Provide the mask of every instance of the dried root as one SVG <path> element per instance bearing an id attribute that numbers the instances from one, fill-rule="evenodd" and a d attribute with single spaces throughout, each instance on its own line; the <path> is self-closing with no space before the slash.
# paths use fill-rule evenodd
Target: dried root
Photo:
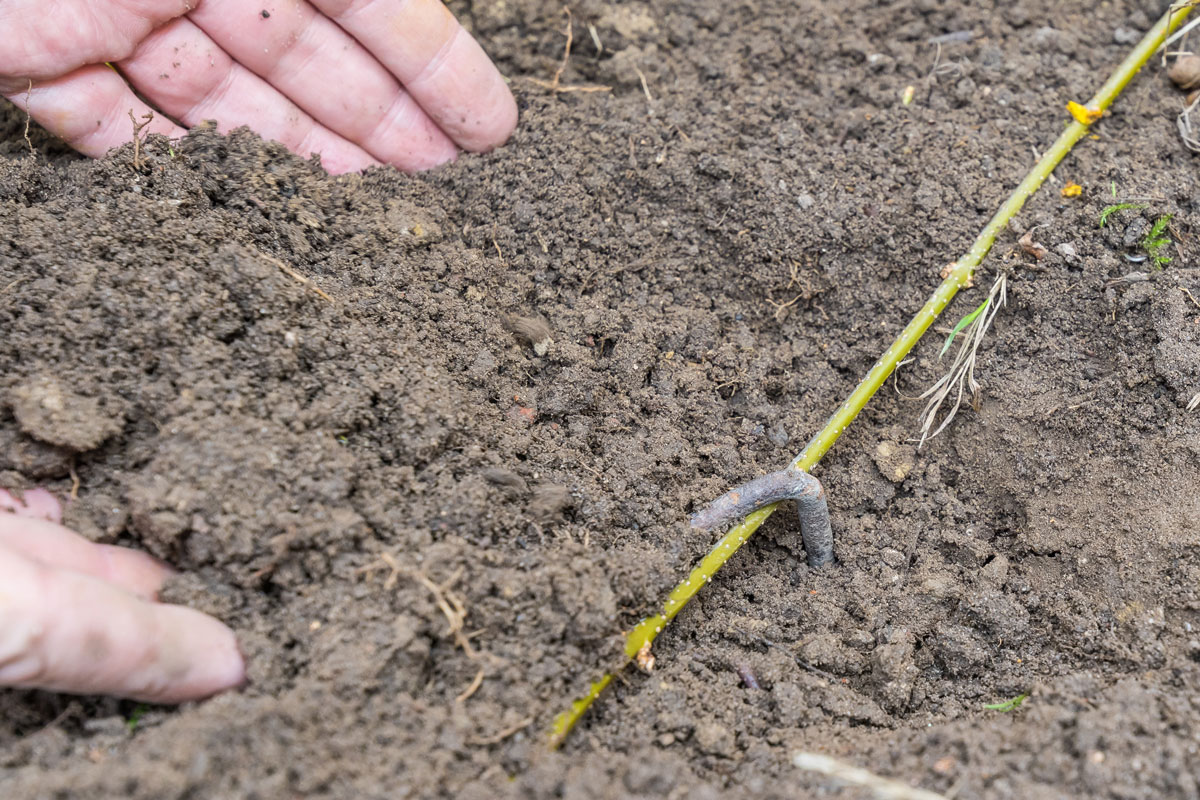
<path id="1" fill-rule="evenodd" d="M 978 350 L 995 316 L 1006 301 L 1007 273 L 1001 272 L 994 283 L 982 309 L 966 328 L 963 340 L 947 373 L 919 397 L 928 401 L 919 418 L 921 434 L 918 449 L 929 439 L 941 433 L 955 417 L 969 389 L 972 406 L 978 409 L 981 401 L 981 387 L 974 375 Z M 939 425 L 933 428 L 943 404 L 954 393 L 954 403 Z"/>

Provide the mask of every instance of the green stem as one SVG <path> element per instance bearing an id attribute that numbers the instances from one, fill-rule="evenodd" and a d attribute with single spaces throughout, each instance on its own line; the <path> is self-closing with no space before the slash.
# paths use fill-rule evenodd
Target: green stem
<path id="1" fill-rule="evenodd" d="M 966 254 L 958 260 L 937 289 L 832 417 L 789 466 L 794 469 L 808 471 L 819 461 L 930 327 L 960 289 L 970 284 L 975 271 L 1000 233 L 1090 127 L 1074 120 L 1054 142 L 981 232 Z M 670 593 L 660 613 L 642 620 L 625 638 L 626 663 L 651 644 L 655 638 L 776 509 L 777 503 L 754 512 L 722 537 L 682 583 Z M 1094 110 L 1106 110 L 1168 35 L 1182 23 L 1191 9 L 1190 5 L 1166 13 L 1123 61 L 1087 105 Z M 592 684 L 588 692 L 555 718 L 551 733 L 551 745 L 557 747 L 591 704 L 612 681 L 612 672 Z"/>

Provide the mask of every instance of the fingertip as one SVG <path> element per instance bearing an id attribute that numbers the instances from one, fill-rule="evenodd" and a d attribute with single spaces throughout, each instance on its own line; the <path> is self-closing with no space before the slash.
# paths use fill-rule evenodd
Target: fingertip
<path id="1" fill-rule="evenodd" d="M 116 545 L 98 544 L 95 548 L 100 557 L 101 566 L 96 575 L 139 596 L 152 600 L 156 598 L 166 579 L 176 573 L 171 567 L 147 553 Z"/>
<path id="2" fill-rule="evenodd" d="M 464 148 L 472 152 L 485 153 L 504 145 L 512 135 L 518 122 L 518 111 L 516 101 L 506 84 L 501 83 L 493 98 L 491 109 L 478 117 L 474 122 L 476 130 L 469 136 L 465 134 Z"/>
<path id="3" fill-rule="evenodd" d="M 245 661 L 233 631 L 216 619 L 184 606 L 154 606 L 160 623 L 170 629 L 164 632 L 163 643 L 157 651 L 157 663 L 151 665 L 142 688 L 129 693 L 133 698 L 150 702 L 175 703 L 205 699 L 221 692 L 243 686 L 246 681 Z"/>
<path id="4" fill-rule="evenodd" d="M 233 631 L 216 619 L 190 608 L 150 603 L 96 577 L 46 566 L 17 553 L 0 550 L 0 685 L 84 694 L 106 694 L 148 702 L 173 703 L 202 699 L 245 683 L 245 664 Z"/>
<path id="5" fill-rule="evenodd" d="M 414 173 L 429 170 L 453 162 L 457 159 L 459 152 L 458 148 L 452 140 L 438 129 L 437 136 L 429 138 L 423 147 L 415 148 L 402 156 L 391 161 L 392 165 L 405 172 Z"/>
<path id="6" fill-rule="evenodd" d="M 20 500 L 8 490 L 0 489 L 0 511 L 9 512 L 22 517 L 41 519 L 56 523 L 61 522 L 63 508 L 55 496 L 47 490 L 41 487 L 33 489 L 22 491 Z"/>
<path id="7" fill-rule="evenodd" d="M 441 69 L 429 78 L 429 86 L 421 88 L 438 90 L 452 102 L 446 104 L 424 99 L 423 104 L 460 147 L 471 152 L 488 152 L 504 144 L 514 131 L 518 120 L 518 111 L 515 99 L 507 83 L 476 40 L 464 32 L 452 46 L 455 51 L 444 63 Z"/>
<path id="8" fill-rule="evenodd" d="M 319 156 L 321 168 L 331 175 L 337 175 L 354 172 L 361 172 L 371 167 L 379 166 L 380 162 L 355 145 L 347 142 L 335 141 L 326 141 L 310 149 L 289 147 L 303 157 Z"/>
<path id="9" fill-rule="evenodd" d="M 194 699 L 202 699 L 227 690 L 242 688 L 246 683 L 247 678 L 245 660 L 233 631 L 215 619 L 209 618 L 216 627 L 212 635 L 211 649 L 196 666 L 186 688 Z"/>

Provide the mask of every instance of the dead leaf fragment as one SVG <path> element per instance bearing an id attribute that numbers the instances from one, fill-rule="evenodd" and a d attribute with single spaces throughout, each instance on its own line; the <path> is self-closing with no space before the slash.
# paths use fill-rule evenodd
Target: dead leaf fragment
<path id="1" fill-rule="evenodd" d="M 1033 241 L 1033 230 L 1032 228 L 1024 234 L 1019 241 L 1020 246 L 1024 252 L 1035 257 L 1036 259 L 1041 260 L 1047 253 L 1047 249 L 1041 244 Z"/>
<path id="2" fill-rule="evenodd" d="M 539 317 L 525 317 L 513 315 L 505 315 L 502 319 L 503 325 L 519 339 L 528 344 L 538 356 L 544 356 L 548 351 L 552 343 L 552 334 L 551 329 L 547 321 Z"/>

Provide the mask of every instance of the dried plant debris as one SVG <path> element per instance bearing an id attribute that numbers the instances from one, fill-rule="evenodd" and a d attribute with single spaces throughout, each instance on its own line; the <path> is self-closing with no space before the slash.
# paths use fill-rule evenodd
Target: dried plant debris
<path id="1" fill-rule="evenodd" d="M 510 315 L 506 315 L 501 319 L 504 326 L 520 340 L 531 347 L 536 355 L 543 356 L 548 352 L 552 342 L 552 333 L 549 323 L 542 317 Z"/>

